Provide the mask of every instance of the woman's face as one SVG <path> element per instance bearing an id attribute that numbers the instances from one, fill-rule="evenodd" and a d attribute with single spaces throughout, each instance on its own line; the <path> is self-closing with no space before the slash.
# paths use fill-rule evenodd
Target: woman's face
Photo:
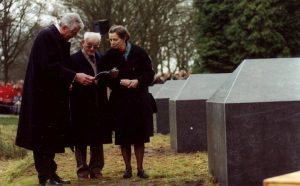
<path id="1" fill-rule="evenodd" d="M 109 33 L 109 37 L 110 43 L 112 48 L 117 49 L 121 51 L 125 50 L 126 46 L 126 44 L 125 40 L 121 39 L 117 34 L 118 33 Z"/>

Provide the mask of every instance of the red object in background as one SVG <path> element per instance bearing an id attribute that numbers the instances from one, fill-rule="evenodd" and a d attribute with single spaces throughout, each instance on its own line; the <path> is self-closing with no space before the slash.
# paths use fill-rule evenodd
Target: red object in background
<path id="1" fill-rule="evenodd" d="M 2 104 L 9 105 L 13 105 L 14 103 L 14 96 L 16 96 L 16 92 L 14 91 L 13 87 L 9 86 L 0 86 L 0 103 Z"/>

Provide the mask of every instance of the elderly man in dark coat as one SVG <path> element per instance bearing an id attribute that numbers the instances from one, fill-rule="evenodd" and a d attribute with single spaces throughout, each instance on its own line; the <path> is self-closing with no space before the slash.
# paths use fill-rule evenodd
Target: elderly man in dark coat
<path id="1" fill-rule="evenodd" d="M 67 184 L 71 182 L 61 179 L 56 173 L 57 166 L 54 160 L 55 154 L 64 152 L 64 148 L 69 145 L 67 137 L 68 129 L 70 124 L 69 103 L 69 87 L 73 81 L 86 85 L 93 83 L 94 77 L 81 73 L 77 73 L 69 68 L 70 60 L 70 44 L 68 40 L 76 35 L 84 25 L 79 15 L 75 13 L 67 13 L 61 19 L 58 25 L 52 25 L 42 30 L 37 36 L 33 44 L 30 55 L 24 85 L 23 97 L 21 107 L 19 122 L 16 139 L 16 145 L 26 148 L 33 151 L 35 165 L 38 175 L 40 185 L 50 184 L 57 185 Z"/>
<path id="2" fill-rule="evenodd" d="M 101 172 L 104 165 L 103 143 L 112 143 L 112 132 L 109 127 L 107 122 L 105 121 L 107 109 L 106 109 L 108 101 L 106 86 L 104 78 L 101 78 L 88 86 L 84 86 L 75 82 L 72 88 L 70 101 L 71 111 L 71 121 L 74 134 L 75 154 L 77 165 L 77 173 L 78 179 L 82 180 L 90 178 L 93 179 L 103 177 Z M 83 41 L 81 42 L 82 48 L 72 55 L 71 56 L 71 66 L 73 70 L 79 73 L 85 73 L 94 76 L 101 71 L 102 64 L 100 59 L 101 55 L 97 51 L 100 45 L 101 37 L 100 33 L 90 32 L 85 32 Z M 90 146 L 90 159 L 89 164 L 87 164 L 87 146 Z"/>

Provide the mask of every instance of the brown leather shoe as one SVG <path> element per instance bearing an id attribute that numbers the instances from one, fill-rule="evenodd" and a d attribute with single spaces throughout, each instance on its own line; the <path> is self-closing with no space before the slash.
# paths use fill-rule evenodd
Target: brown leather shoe
<path id="1" fill-rule="evenodd" d="M 89 179 L 88 175 L 78 175 L 78 180 L 83 181 L 88 180 Z"/>
<path id="2" fill-rule="evenodd" d="M 102 178 L 102 173 L 101 172 L 99 173 L 90 173 L 90 178 L 93 179 L 98 179 Z"/>

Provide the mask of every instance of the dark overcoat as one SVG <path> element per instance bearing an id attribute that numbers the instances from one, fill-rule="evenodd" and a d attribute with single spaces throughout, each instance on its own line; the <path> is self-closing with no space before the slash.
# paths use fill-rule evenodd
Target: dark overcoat
<path id="1" fill-rule="evenodd" d="M 149 137 L 153 135 L 153 114 L 151 100 L 148 90 L 148 86 L 153 82 L 154 72 L 152 69 L 151 61 L 147 53 L 141 48 L 135 45 L 132 45 L 126 61 L 123 55 L 117 49 L 111 49 L 104 55 L 103 60 L 107 69 L 115 67 L 119 68 L 119 75 L 117 79 L 113 79 L 110 84 L 112 91 L 110 95 L 109 102 L 110 108 L 113 116 L 115 135 L 115 144 L 132 144 L 149 142 Z M 120 85 L 120 79 L 136 79 L 140 82 L 137 88 L 128 89 Z"/>
<path id="2" fill-rule="evenodd" d="M 57 28 L 53 24 L 39 32 L 33 44 L 30 55 L 24 83 L 24 88 L 21 106 L 21 112 L 19 117 L 19 121 L 16 139 L 16 145 L 32 150 L 47 152 L 64 152 L 64 147 L 69 145 L 68 128 L 70 123 L 69 104 L 69 87 L 76 74 L 75 72 L 69 69 L 70 61 L 70 43 L 63 39 Z"/>
<path id="3" fill-rule="evenodd" d="M 71 116 L 71 121 L 73 133 L 74 141 L 75 145 L 89 145 L 107 143 L 112 143 L 112 134 L 111 127 L 106 120 L 108 111 L 107 106 L 108 102 L 106 86 L 103 78 L 100 78 L 96 85 L 95 83 L 86 86 L 74 83 L 72 88 L 70 100 Z M 84 73 L 93 76 L 95 76 L 94 70 L 89 62 L 84 55 L 81 50 L 71 55 L 71 66 L 74 71 L 80 73 Z M 101 56 L 96 53 L 96 65 L 99 72 L 101 71 Z"/>

